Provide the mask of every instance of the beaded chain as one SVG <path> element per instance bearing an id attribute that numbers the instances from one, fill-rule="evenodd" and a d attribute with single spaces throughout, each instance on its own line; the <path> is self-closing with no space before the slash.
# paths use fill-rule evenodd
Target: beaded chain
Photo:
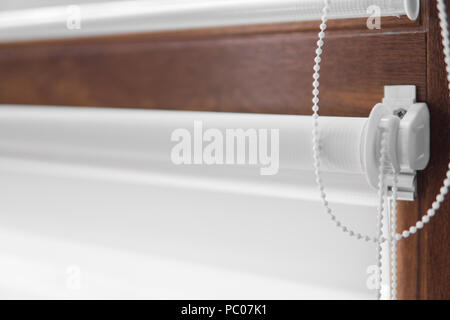
<path id="1" fill-rule="evenodd" d="M 447 18 L 446 5 L 444 0 L 438 0 L 437 3 L 438 14 L 440 22 L 441 33 L 443 49 L 445 60 L 447 75 L 448 84 L 449 90 L 449 96 L 450 94 L 450 45 L 448 25 Z"/>
<path id="2" fill-rule="evenodd" d="M 391 247 L 391 259 L 392 263 L 391 268 L 391 299 L 396 300 L 397 298 L 397 246 L 396 248 L 397 241 L 408 237 L 424 227 L 436 213 L 440 206 L 444 200 L 450 186 L 450 163 L 449 161 L 448 170 L 443 185 L 432 206 L 422 218 L 413 226 L 408 230 L 403 231 L 401 235 L 396 233 L 396 227 L 397 199 L 396 194 L 397 190 L 398 174 L 394 172 L 393 198 L 392 211 L 392 228 L 391 232 L 395 235 Z M 448 83 L 449 93 L 450 96 L 450 44 L 448 26 L 445 0 L 437 0 L 437 6 L 441 31 L 441 35 Z"/>
<path id="3" fill-rule="evenodd" d="M 396 245 L 398 241 L 408 237 L 424 227 L 436 213 L 440 206 L 444 200 L 450 186 L 450 162 L 448 169 L 443 185 L 432 206 L 422 218 L 413 226 L 401 233 L 396 233 L 397 223 L 397 211 L 398 173 L 393 168 L 393 175 L 391 225 L 390 235 L 387 239 L 382 236 L 384 200 L 385 196 L 385 189 L 384 181 L 385 177 L 384 168 L 384 164 L 387 159 L 386 154 L 387 133 L 383 131 L 382 135 L 380 149 L 380 159 L 378 193 L 379 199 L 377 214 L 377 236 L 373 237 L 360 233 L 356 232 L 345 225 L 337 219 L 329 205 L 320 172 L 320 148 L 319 125 L 319 90 L 320 66 L 327 26 L 328 16 L 330 9 L 330 0 L 324 0 L 320 28 L 318 36 L 313 78 L 313 128 L 313 163 L 316 180 L 320 193 L 321 200 L 327 213 L 335 224 L 339 228 L 345 233 L 368 242 L 371 241 L 377 244 L 378 283 L 381 284 L 381 244 L 388 240 L 391 245 L 391 278 L 392 282 L 391 289 L 391 295 L 392 299 L 396 299 L 397 295 L 397 250 Z M 437 4 L 439 12 L 440 24 L 442 31 L 442 41 L 444 49 L 446 68 L 450 91 L 450 60 L 449 37 L 446 10 L 445 4 L 443 0 L 437 0 Z M 381 298 L 381 286 L 379 286 L 377 292 L 377 298 Z"/>
<path id="4" fill-rule="evenodd" d="M 387 147 L 388 133 L 385 129 L 381 135 L 380 148 L 379 171 L 378 182 L 378 193 L 379 203 L 377 213 L 377 238 L 380 239 L 382 235 L 383 225 L 383 216 L 385 193 L 385 184 L 384 167 L 387 160 Z M 377 293 L 377 299 L 381 299 L 381 288 L 382 266 L 382 243 L 378 241 L 376 244 L 376 249 L 377 269 L 378 271 L 377 278 L 378 276 L 377 283 L 378 288 Z"/>

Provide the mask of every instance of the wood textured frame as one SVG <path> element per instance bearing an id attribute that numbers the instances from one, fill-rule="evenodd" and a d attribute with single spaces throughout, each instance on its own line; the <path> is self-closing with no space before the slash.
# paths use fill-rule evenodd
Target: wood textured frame
<path id="1" fill-rule="evenodd" d="M 317 22 L 255 26 L 89 38 L 0 44 L 0 103 L 17 104 L 147 108 L 297 114 L 311 114 L 311 81 Z M 419 22 L 411 22 L 405 18 L 383 18 L 381 30 L 367 30 L 364 19 L 356 19 L 331 22 L 326 42 L 321 73 L 321 114 L 340 116 L 367 116 L 372 107 L 383 98 L 383 85 L 412 84 L 418 86 L 418 100 L 428 102 L 432 117 L 432 155 L 430 165 L 418 178 L 419 197 L 414 203 L 400 203 L 399 228 L 409 228 L 430 206 L 442 183 L 449 158 L 449 102 L 435 1 L 423 0 L 422 16 Z M 449 260 L 450 202 L 448 198 L 436 216 L 424 230 L 399 244 L 399 297 L 405 299 L 450 299 Z"/>

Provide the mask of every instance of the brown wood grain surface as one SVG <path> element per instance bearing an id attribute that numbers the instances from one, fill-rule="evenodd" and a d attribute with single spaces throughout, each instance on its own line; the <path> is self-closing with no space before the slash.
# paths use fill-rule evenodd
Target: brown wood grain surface
<path id="1" fill-rule="evenodd" d="M 311 80 L 317 29 L 309 32 L 311 23 L 301 24 L 295 28 L 305 31 L 285 31 L 286 25 L 278 32 L 264 30 L 249 32 L 248 28 L 221 28 L 222 34 L 218 30 L 204 32 L 203 37 L 198 30 L 194 31 L 158 34 L 148 34 L 88 39 L 75 39 L 0 45 L 0 67 L 5 81 L 0 81 L 0 102 L 5 103 L 177 109 L 300 114 L 309 114 L 311 105 Z M 397 28 L 390 28 L 391 19 L 386 22 L 386 30 L 370 32 L 360 27 L 365 25 L 359 18 L 352 22 L 353 30 L 341 22 L 332 27 L 326 43 L 322 71 L 322 105 L 324 114 L 367 116 L 370 110 L 383 97 L 383 86 L 387 84 L 416 84 L 419 88 L 419 97 L 424 98 L 426 83 L 426 36 L 421 25 L 406 23 L 402 19 L 397 20 L 407 29 L 399 32 Z"/>
<path id="2" fill-rule="evenodd" d="M 145 108 L 296 114 L 311 114 L 312 69 L 318 22 L 297 23 L 198 30 L 87 38 L 0 44 L 0 103 L 18 104 Z M 331 22 L 325 45 L 321 75 L 321 115 L 367 116 L 373 106 L 382 99 L 384 85 L 411 84 L 418 86 L 418 99 L 429 104 L 432 117 L 432 159 L 426 171 L 420 174 L 418 179 L 419 197 L 414 203 L 400 203 L 399 228 L 409 226 L 427 211 L 441 185 L 449 155 L 448 107 L 449 103 L 434 0 L 423 0 L 422 18 L 417 22 L 411 22 L 404 18 L 384 18 L 381 30 L 367 30 L 365 20 L 357 19 Z M 399 297 L 405 299 L 450 299 L 449 247 L 449 199 L 425 230 L 399 244 Z"/>

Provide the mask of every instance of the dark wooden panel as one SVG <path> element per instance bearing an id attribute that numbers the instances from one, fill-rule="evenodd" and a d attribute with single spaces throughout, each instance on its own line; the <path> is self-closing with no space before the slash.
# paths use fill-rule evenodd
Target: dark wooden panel
<path id="1" fill-rule="evenodd" d="M 0 68 L 4 81 L 0 82 L 0 103 L 93 106 L 151 108 L 302 114 L 310 112 L 312 71 L 316 34 L 312 32 L 281 33 L 225 35 L 221 37 L 197 36 L 193 40 L 190 33 L 180 33 L 179 37 L 166 39 L 148 35 L 100 39 L 55 41 L 25 44 L 0 45 Z M 386 84 L 415 84 L 419 86 L 420 97 L 424 97 L 426 80 L 426 48 L 425 33 L 416 31 L 397 33 L 359 33 L 354 31 L 342 32 L 331 33 L 326 44 L 322 73 L 322 100 L 323 114 L 366 116 L 373 105 L 379 102 Z"/>
<path id="2" fill-rule="evenodd" d="M 420 173 L 418 181 L 419 195 L 417 202 L 403 205 L 400 219 L 403 229 L 412 225 L 425 214 L 430 207 L 439 191 L 446 173 L 449 160 L 450 149 L 449 112 L 450 101 L 444 65 L 438 19 L 435 1 L 426 2 L 427 52 L 427 95 L 426 100 L 431 112 L 431 160 L 426 170 Z M 400 243 L 400 288 L 399 297 L 405 299 L 450 299 L 450 220 L 448 215 L 450 211 L 450 202 L 448 197 L 437 214 L 421 232 Z M 450 1 L 447 1 L 447 8 L 450 16 Z"/>

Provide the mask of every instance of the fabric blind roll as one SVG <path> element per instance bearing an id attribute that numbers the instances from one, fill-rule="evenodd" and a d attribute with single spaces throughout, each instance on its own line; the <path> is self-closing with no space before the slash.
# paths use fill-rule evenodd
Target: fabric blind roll
<path id="1" fill-rule="evenodd" d="M 27 39 L 83 36 L 137 32 L 143 32 L 229 26 L 316 20 L 320 19 L 323 4 L 322 0 L 177 0 L 169 1 L 152 0 L 148 1 L 117 1 L 93 3 L 85 3 L 73 6 L 73 2 L 54 7 L 46 6 L 39 8 L 25 8 L 0 12 L 0 41 L 13 41 Z M 399 16 L 407 14 L 404 0 L 333 0 L 331 4 L 330 19 L 366 17 L 375 14 L 382 16 Z M 376 7 L 376 11 L 367 9 Z"/>
<path id="2" fill-rule="evenodd" d="M 301 198 L 311 200 L 319 200 L 316 190 L 312 164 L 312 122 L 309 116 L 275 115 L 177 111 L 62 107 L 2 106 L 0 110 L 0 156 L 3 161 L 16 161 L 9 166 L 18 170 L 45 170 L 54 175 L 82 175 L 88 178 L 120 180 L 125 182 L 144 184 L 166 184 L 177 187 L 187 185 L 196 188 L 270 195 L 274 197 Z M 377 193 L 368 186 L 361 163 L 362 147 L 366 118 L 323 117 L 320 122 L 322 154 L 322 166 L 332 199 L 344 203 L 374 203 Z M 219 163 L 208 164 L 204 156 L 211 142 L 204 139 L 211 129 L 222 135 L 221 156 L 213 159 Z M 182 140 L 172 139 L 177 130 L 183 130 L 190 135 L 188 163 L 179 163 L 171 157 Z M 227 165 L 229 151 L 227 143 L 233 144 L 231 161 Z M 238 161 L 238 148 L 243 148 L 244 158 Z M 242 140 L 233 134 L 228 138 L 227 133 L 235 134 L 240 132 L 244 135 Z M 252 152 L 255 159 L 251 161 Z M 29 163 L 22 166 L 18 163 Z"/>

